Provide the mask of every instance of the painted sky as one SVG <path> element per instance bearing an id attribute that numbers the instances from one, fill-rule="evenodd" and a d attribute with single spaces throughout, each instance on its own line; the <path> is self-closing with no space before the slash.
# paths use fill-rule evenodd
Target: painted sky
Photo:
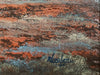
<path id="1" fill-rule="evenodd" d="M 99 2 L 99 0 L 0 0 L 1 5 L 2 3 L 11 4 L 17 4 L 30 3 L 78 3 L 87 2 L 85 3 L 92 2 Z"/>

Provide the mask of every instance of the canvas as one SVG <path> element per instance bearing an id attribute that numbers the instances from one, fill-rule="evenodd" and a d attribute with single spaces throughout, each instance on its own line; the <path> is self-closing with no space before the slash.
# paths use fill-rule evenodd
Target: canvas
<path id="1" fill-rule="evenodd" d="M 100 19 L 99 12 L 100 14 L 99 4 L 100 4 L 99 0 L 0 0 L 0 75 L 100 75 L 100 59 L 99 61 L 100 55 L 100 28 L 99 30 L 100 23 Z"/>

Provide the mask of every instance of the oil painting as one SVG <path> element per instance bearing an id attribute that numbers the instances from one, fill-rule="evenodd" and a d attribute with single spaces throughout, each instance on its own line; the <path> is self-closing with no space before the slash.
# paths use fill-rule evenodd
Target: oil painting
<path id="1" fill-rule="evenodd" d="M 99 26 L 100 28 L 100 19 L 99 12 L 100 14 L 99 4 L 100 4 L 99 0 L 0 0 L 0 75 L 100 75 L 100 59 L 100 31 Z"/>

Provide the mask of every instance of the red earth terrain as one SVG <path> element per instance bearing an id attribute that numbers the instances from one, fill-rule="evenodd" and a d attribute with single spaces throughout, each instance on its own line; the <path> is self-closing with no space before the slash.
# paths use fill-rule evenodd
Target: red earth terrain
<path id="1" fill-rule="evenodd" d="M 67 50 L 67 48 L 64 50 L 60 50 L 59 48 L 59 51 L 64 53 L 64 54 L 68 54 L 69 51 L 73 56 L 75 55 L 79 55 L 87 59 L 86 61 L 90 68 L 98 71 L 99 67 L 100 69 L 99 57 L 100 59 L 99 52 L 100 49 L 99 44 L 99 37 L 100 39 L 99 33 L 100 35 L 99 26 L 100 22 L 99 21 L 99 13 L 100 11 L 96 9 L 96 7 L 82 5 L 76 4 L 56 4 L 50 3 L 52 4 L 38 3 L 26 3 L 24 4 L 0 4 L 0 61 L 4 62 L 2 61 L 9 59 L 21 59 L 21 60 L 25 59 L 28 61 L 42 58 L 42 57 L 47 54 L 43 52 L 35 52 L 35 51 L 31 53 L 29 52 L 9 52 L 10 49 L 17 51 L 20 46 L 22 46 L 26 45 L 27 42 L 30 47 L 30 45 L 33 47 L 50 47 L 50 45 L 52 46 L 58 46 L 58 40 L 62 43 L 81 41 L 84 42 L 88 43 L 93 47 L 90 49 L 84 48 L 84 50 L 82 49 L 78 51 L 76 47 L 73 52 L 71 49 Z M 73 37 L 69 37 L 72 33 L 76 35 L 76 31 L 77 33 L 77 37 L 79 32 L 80 33 L 84 34 L 84 38 L 80 40 L 71 40 L 69 39 Z M 25 16 L 32 17 L 32 20 L 35 16 L 35 18 L 31 23 L 30 19 L 23 20 Z M 55 45 L 52 43 L 52 39 L 56 41 L 56 45 Z M 65 16 L 70 16 L 68 15 L 72 15 L 68 18 L 68 17 L 66 18 Z M 49 45 L 46 45 L 46 43 L 42 43 L 46 41 L 47 43 Z M 76 17 L 75 16 L 76 15 L 78 15 L 78 17 Z M 4 50 L 7 50 L 5 53 Z M 62 14 L 63 16 L 60 15 Z M 58 19 L 60 18 L 61 20 Z M 84 17 L 84 21 L 83 19 Z M 78 18 L 78 21 L 77 19 Z M 37 21 L 34 21 L 35 20 Z"/>

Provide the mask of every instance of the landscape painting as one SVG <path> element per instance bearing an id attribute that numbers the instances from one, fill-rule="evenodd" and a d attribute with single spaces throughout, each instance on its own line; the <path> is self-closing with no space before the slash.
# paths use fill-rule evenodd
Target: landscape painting
<path id="1" fill-rule="evenodd" d="M 0 0 L 0 75 L 100 75 L 100 28 L 100 19 L 99 12 L 100 14 L 99 4 L 100 4 L 99 0 Z"/>

